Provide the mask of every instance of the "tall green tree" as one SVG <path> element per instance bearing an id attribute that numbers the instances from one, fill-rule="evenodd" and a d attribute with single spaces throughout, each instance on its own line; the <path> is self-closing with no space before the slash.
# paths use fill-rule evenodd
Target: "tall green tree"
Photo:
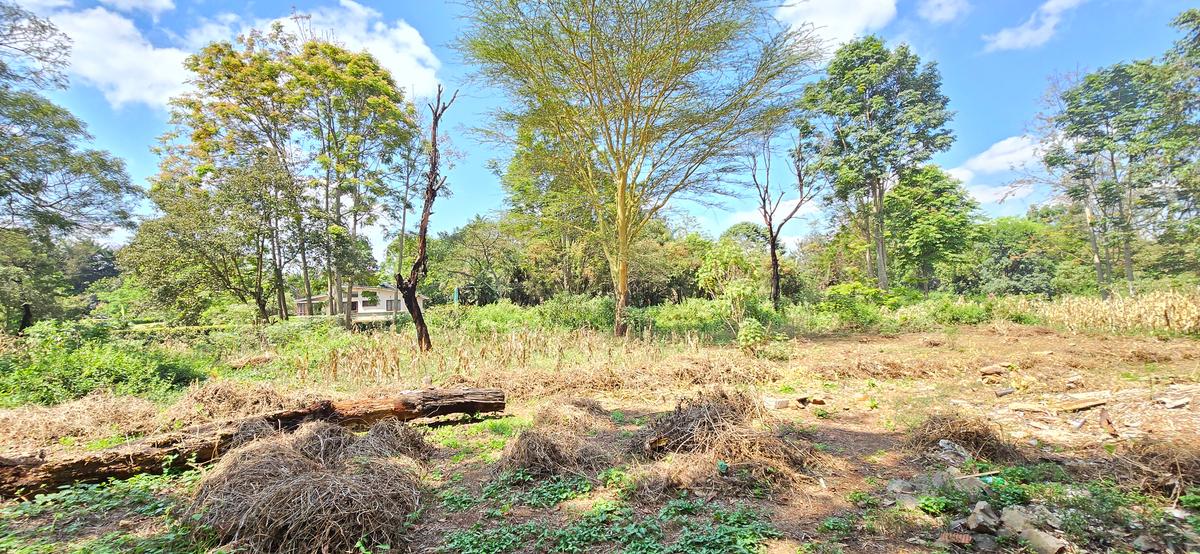
<path id="1" fill-rule="evenodd" d="M 0 0 L 0 227 L 7 256 L 0 257 L 0 310 L 6 316 L 18 312 L 19 318 L 10 317 L 19 331 L 39 317 L 62 314 L 62 302 L 70 289 L 61 286 L 64 238 L 86 239 L 127 223 L 139 190 L 130 183 L 123 162 L 107 152 L 90 147 L 91 138 L 83 121 L 40 95 L 38 91 L 66 85 L 65 66 L 71 41 L 48 21 L 11 2 Z"/>
<path id="2" fill-rule="evenodd" d="M 808 87 L 804 95 L 804 103 L 814 123 L 821 126 L 827 136 L 821 153 L 823 166 L 834 175 L 833 186 L 835 194 L 843 200 L 858 199 L 870 209 L 871 217 L 867 232 L 874 249 L 874 269 L 879 287 L 885 290 L 889 284 L 884 201 L 888 188 L 907 171 L 917 168 L 936 153 L 948 149 L 954 138 L 947 125 L 953 114 L 948 108 L 948 99 L 941 91 L 941 77 L 934 62 L 924 63 L 904 43 L 890 50 L 880 38 L 872 36 L 851 42 L 839 48 L 826 69 L 826 77 Z"/>
<path id="3" fill-rule="evenodd" d="M 893 260 L 904 272 L 912 275 L 924 291 L 928 292 L 934 288 L 935 267 L 958 257 L 971 245 L 974 228 L 974 214 L 977 204 L 967 193 L 960 183 L 936 166 L 929 165 L 903 175 L 884 198 L 888 237 L 893 246 Z"/>
<path id="4" fill-rule="evenodd" d="M 818 54 L 814 38 L 781 27 L 767 6 L 753 0 L 650 0 L 634 3 L 621 0 L 469 0 L 468 25 L 460 46 L 467 59 L 480 68 L 481 76 L 505 91 L 512 101 L 498 113 L 500 123 L 519 123 L 548 134 L 561 156 L 560 164 L 596 216 L 592 232 L 599 238 L 610 267 L 616 304 L 615 333 L 624 334 L 632 249 L 648 224 L 674 199 L 688 195 L 701 197 L 718 191 L 730 170 L 734 142 L 761 124 L 764 115 L 791 98 L 789 93 Z"/>

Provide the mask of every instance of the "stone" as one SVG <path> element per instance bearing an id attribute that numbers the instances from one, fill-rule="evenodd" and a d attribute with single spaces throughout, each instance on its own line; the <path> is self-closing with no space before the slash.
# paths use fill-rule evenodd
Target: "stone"
<path id="1" fill-rule="evenodd" d="M 918 509 L 919 505 L 919 500 L 915 495 L 901 493 L 895 495 L 896 504 L 900 509 L 913 510 Z"/>
<path id="2" fill-rule="evenodd" d="M 973 531 L 984 533 L 994 533 L 1000 528 L 1001 522 L 1000 517 L 987 501 L 979 501 L 975 506 L 971 513 L 968 517 L 966 523 L 967 528 Z"/>
<path id="3" fill-rule="evenodd" d="M 983 552 L 995 552 L 999 550 L 999 546 L 997 540 L 990 535 L 984 534 L 977 534 L 973 536 L 973 544 L 976 551 Z"/>
<path id="4" fill-rule="evenodd" d="M 902 479 L 892 479 L 888 484 L 886 488 L 887 492 L 893 494 L 916 494 L 916 487 L 910 482 Z"/>
<path id="5" fill-rule="evenodd" d="M 1132 543 L 1133 548 L 1140 552 L 1158 552 L 1163 550 L 1164 546 L 1160 540 L 1147 534 L 1142 534 L 1135 539 Z"/>
<path id="6" fill-rule="evenodd" d="M 1001 527 L 998 532 L 1002 536 L 1009 536 L 1018 535 L 1031 526 L 1029 514 L 1019 506 L 1010 506 L 1003 509 L 1001 516 Z"/>
<path id="7" fill-rule="evenodd" d="M 1031 527 L 1027 527 L 1017 535 L 1023 540 L 1038 554 L 1060 554 L 1066 551 L 1068 546 L 1067 542 L 1050 534 Z"/>
<path id="8" fill-rule="evenodd" d="M 791 402 L 788 398 L 762 397 L 763 404 L 766 409 L 779 410 L 788 408 Z"/>

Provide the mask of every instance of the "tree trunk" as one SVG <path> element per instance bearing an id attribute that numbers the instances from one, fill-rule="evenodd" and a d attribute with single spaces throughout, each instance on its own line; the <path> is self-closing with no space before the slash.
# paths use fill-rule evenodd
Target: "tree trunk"
<path id="1" fill-rule="evenodd" d="M 355 310 L 353 308 L 353 292 L 354 288 L 352 280 L 351 282 L 347 283 L 347 289 L 345 307 L 345 314 L 344 322 L 347 329 L 353 328 L 353 318 Z"/>
<path id="2" fill-rule="evenodd" d="M 1135 295 L 1135 279 L 1132 256 L 1132 241 L 1130 235 L 1131 234 L 1128 230 L 1123 234 L 1122 241 L 1122 254 L 1125 277 L 1127 287 L 1127 291 L 1130 296 Z"/>
<path id="3" fill-rule="evenodd" d="M 617 336 L 625 336 L 628 332 L 628 325 L 626 319 L 626 309 L 628 306 L 629 290 L 628 285 L 628 272 L 629 268 L 627 255 L 618 254 L 618 258 L 616 261 L 616 274 L 614 284 L 615 307 L 614 314 L 614 334 Z"/>
<path id="4" fill-rule="evenodd" d="M 884 186 L 881 182 L 872 187 L 874 211 L 874 225 L 875 261 L 878 285 L 881 290 L 887 290 L 889 286 L 887 271 L 887 257 L 884 230 L 884 217 L 883 206 Z"/>
<path id="5" fill-rule="evenodd" d="M 778 235 L 772 234 L 769 238 L 771 273 L 771 301 L 776 312 L 780 311 L 781 303 L 781 299 L 780 268 L 778 254 Z"/>
<path id="6" fill-rule="evenodd" d="M 21 309 L 22 313 L 18 329 L 18 333 L 22 332 L 26 329 L 33 325 L 33 316 L 31 303 L 26 302 L 22 304 Z"/>
<path id="7" fill-rule="evenodd" d="M 1089 198 L 1084 200 L 1084 209 L 1085 221 L 1087 226 L 1089 247 L 1092 253 L 1094 267 L 1099 291 L 1102 298 L 1107 299 L 1110 295 L 1101 251 L 1095 227 L 1093 214 Z"/>
<path id="8" fill-rule="evenodd" d="M 312 288 L 306 250 L 306 242 L 301 238 L 300 247 L 300 252 L 302 275 L 306 304 L 306 315 L 313 315 Z"/>
<path id="9" fill-rule="evenodd" d="M 412 319 L 416 331 L 418 347 L 420 351 L 428 351 L 432 349 L 431 337 L 426 323 L 423 317 L 423 312 L 420 305 L 416 287 L 406 287 L 403 292 L 403 298 L 407 309 Z"/>
<path id="10" fill-rule="evenodd" d="M 285 410 L 236 420 L 204 424 L 149 437 L 101 451 L 80 453 L 53 459 L 31 456 L 12 459 L 0 457 L 0 497 L 23 496 L 75 482 L 91 482 L 114 478 L 125 478 L 142 473 L 162 471 L 166 466 L 182 467 L 191 462 L 200 463 L 215 459 L 233 447 L 232 441 L 249 424 L 263 421 L 276 430 L 291 431 L 308 420 L 327 420 L 344 426 L 361 427 L 386 418 L 396 418 L 403 421 L 459 413 L 473 414 L 504 411 L 506 395 L 499 389 L 430 389 L 418 391 L 404 391 L 388 398 L 317 402 L 305 408 Z"/>

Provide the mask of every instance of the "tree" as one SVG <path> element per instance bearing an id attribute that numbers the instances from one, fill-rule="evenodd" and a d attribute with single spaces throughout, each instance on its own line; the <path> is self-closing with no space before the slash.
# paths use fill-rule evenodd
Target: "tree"
<path id="1" fill-rule="evenodd" d="M 453 104 L 457 97 L 457 91 L 445 103 L 442 98 L 443 90 L 439 84 L 435 101 L 428 105 L 430 113 L 429 152 L 420 222 L 418 226 L 416 240 L 416 250 L 411 268 L 407 277 L 399 272 L 395 274 L 396 286 L 401 292 L 407 309 L 412 317 L 417 337 L 418 348 L 422 351 L 432 350 L 432 344 L 427 324 L 424 319 L 418 296 L 418 286 L 428 270 L 428 229 L 434 203 L 438 195 L 445 189 L 446 179 L 441 173 L 441 156 L 439 140 L 439 126 L 446 110 Z"/>
<path id="2" fill-rule="evenodd" d="M 127 222 L 131 203 L 138 191 L 131 185 L 122 162 L 108 153 L 85 147 L 91 139 L 84 123 L 69 112 L 36 93 L 20 88 L 26 86 L 41 88 L 66 86 L 66 79 L 62 72 L 70 45 L 69 39 L 49 22 L 14 4 L 0 0 L 0 221 L 0 229 L 43 229 L 93 234 Z"/>
<path id="3" fill-rule="evenodd" d="M 1154 204 L 1166 191 L 1151 190 L 1163 186 L 1177 164 L 1174 148 L 1175 127 L 1186 124 L 1170 114 L 1170 102 L 1163 68 L 1149 61 L 1116 64 L 1087 75 L 1061 93 L 1060 109 L 1049 118 L 1055 135 L 1043 158 L 1048 167 L 1064 171 L 1063 188 L 1067 196 L 1088 206 L 1095 208 L 1101 218 L 1099 239 L 1113 240 L 1118 250 L 1128 293 L 1134 293 L 1134 244 L 1148 217 L 1146 208 Z M 1097 273 L 1103 288 L 1106 270 L 1097 261 Z"/>
<path id="4" fill-rule="evenodd" d="M 953 114 L 948 109 L 948 98 L 941 93 L 941 77 L 934 63 L 921 64 L 919 58 L 904 44 L 889 50 L 880 38 L 871 36 L 848 43 L 837 50 L 826 71 L 826 77 L 808 87 L 803 101 L 813 120 L 823 124 L 826 136 L 820 153 L 824 169 L 834 174 L 833 189 L 836 196 L 844 200 L 857 198 L 872 211 L 867 240 L 873 244 L 875 273 L 879 288 L 886 289 L 888 285 L 884 198 L 889 187 L 907 171 L 925 163 L 933 154 L 947 149 L 953 142 L 953 134 L 946 126 Z"/>
<path id="5" fill-rule="evenodd" d="M 789 152 L 790 170 L 794 179 L 794 190 L 772 188 L 772 164 L 774 156 L 773 143 L 776 131 L 772 129 L 763 134 L 756 149 L 749 154 L 749 170 L 758 200 L 758 210 L 764 224 L 770 263 L 771 300 L 774 308 L 780 310 L 781 301 L 780 237 L 784 227 L 798 215 L 803 207 L 822 193 L 826 182 L 819 175 L 816 159 L 820 146 L 814 129 L 808 121 L 801 120 L 797 124 L 792 146 Z"/>
<path id="6" fill-rule="evenodd" d="M 5 0 L 0 2 L 0 86 L 29 85 L 37 88 L 64 87 L 67 82 L 64 72 L 70 47 L 70 38 L 56 28 L 48 19 L 42 18 L 14 3 Z"/>
<path id="7" fill-rule="evenodd" d="M 954 259 L 971 245 L 974 223 L 974 212 L 977 206 L 959 182 L 934 165 L 929 165 L 903 175 L 885 198 L 885 211 L 887 215 L 888 235 L 894 245 L 894 262 L 914 275 L 926 294 L 934 288 L 934 270 L 937 265 Z"/>
<path id="8" fill-rule="evenodd" d="M 595 215 L 595 228 L 588 230 L 598 237 L 609 265 L 616 305 L 615 333 L 625 334 L 624 312 L 629 299 L 630 252 L 646 227 L 672 200 L 682 196 L 702 197 L 723 189 L 734 142 L 760 125 L 764 115 L 790 98 L 789 92 L 818 54 L 812 35 L 780 28 L 768 8 L 752 0 L 652 0 L 636 3 L 617 0 L 470 0 L 467 31 L 460 44 L 467 59 L 480 67 L 482 77 L 504 89 L 512 99 L 511 106 L 500 110 L 499 123 L 518 123 L 545 135 L 554 144 L 559 166 Z"/>

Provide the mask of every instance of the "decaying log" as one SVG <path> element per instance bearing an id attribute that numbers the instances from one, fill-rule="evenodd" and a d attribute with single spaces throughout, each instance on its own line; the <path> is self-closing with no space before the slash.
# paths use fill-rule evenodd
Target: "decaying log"
<path id="1" fill-rule="evenodd" d="M 396 418 L 404 421 L 458 413 L 471 414 L 504 411 L 505 395 L 500 389 L 429 389 L 417 391 L 405 391 L 386 398 L 339 401 L 321 401 L 304 408 L 287 410 L 227 421 L 208 423 L 148 437 L 100 451 L 48 458 L 39 455 L 10 458 L 0 457 L 0 497 L 27 496 L 75 482 L 93 482 L 184 466 L 216 459 L 228 449 L 239 432 L 254 424 L 262 429 L 261 421 L 276 429 L 289 431 L 310 420 L 325 420 L 352 427 L 359 427 L 387 418 Z"/>

